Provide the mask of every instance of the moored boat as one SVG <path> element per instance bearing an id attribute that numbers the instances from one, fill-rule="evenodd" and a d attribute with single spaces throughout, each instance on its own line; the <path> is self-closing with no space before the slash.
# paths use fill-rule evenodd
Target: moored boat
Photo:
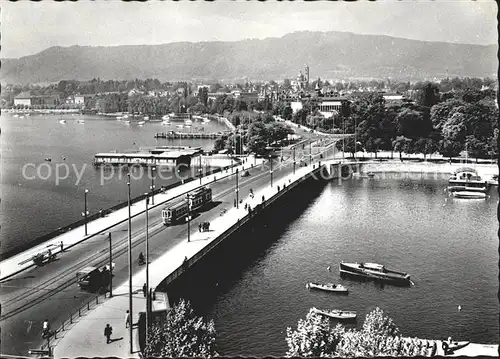
<path id="1" fill-rule="evenodd" d="M 349 290 L 345 287 L 339 284 L 328 283 L 322 284 L 314 282 L 310 282 L 305 286 L 309 289 L 317 289 L 325 291 L 332 292 L 347 293 L 348 291 Z"/>
<path id="2" fill-rule="evenodd" d="M 485 199 L 487 198 L 487 194 L 483 192 L 471 191 L 465 191 L 461 190 L 463 191 L 456 191 L 452 192 L 453 196 L 457 198 L 470 199 Z"/>
<path id="3" fill-rule="evenodd" d="M 448 181 L 448 186 L 447 188 L 449 192 L 462 191 L 477 192 L 481 192 L 485 193 L 488 189 L 488 182 L 484 180 L 478 175 L 477 171 L 472 168 L 468 167 L 463 167 L 457 169 L 450 177 Z"/>
<path id="4" fill-rule="evenodd" d="M 406 273 L 387 269 L 385 266 L 380 264 L 367 262 L 365 263 L 350 263 L 342 262 L 339 266 L 340 274 L 356 276 L 363 277 L 386 282 L 393 284 L 402 285 L 411 285 L 410 275 Z"/>
<path id="5" fill-rule="evenodd" d="M 350 320 L 355 319 L 357 315 L 355 311 L 333 310 L 321 310 L 314 307 L 310 309 L 316 314 L 323 315 L 332 318 L 342 320 Z"/>

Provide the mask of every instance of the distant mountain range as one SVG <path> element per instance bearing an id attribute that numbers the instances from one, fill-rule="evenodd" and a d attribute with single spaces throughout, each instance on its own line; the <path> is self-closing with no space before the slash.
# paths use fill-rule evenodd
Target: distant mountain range
<path id="1" fill-rule="evenodd" d="M 493 77 L 497 72 L 497 45 L 476 45 L 421 41 L 377 35 L 361 35 L 345 32 L 295 32 L 279 38 L 254 39 L 231 42 L 181 42 L 158 45 L 134 45 L 107 47 L 79 46 L 49 48 L 39 53 L 17 59 L 2 59 L 0 74 L 3 83 L 31 83 L 56 82 L 65 79 L 89 80 L 93 78 L 112 79 L 157 78 L 162 81 L 201 80 L 235 80 L 247 78 L 251 80 L 278 80 L 286 78 L 295 78 L 307 62 L 310 68 L 311 80 L 320 77 L 330 79 L 363 78 L 384 78 L 412 80 L 446 76 Z"/>

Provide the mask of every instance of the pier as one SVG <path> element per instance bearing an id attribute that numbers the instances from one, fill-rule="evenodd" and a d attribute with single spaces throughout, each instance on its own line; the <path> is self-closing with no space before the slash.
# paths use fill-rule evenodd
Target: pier
<path id="1" fill-rule="evenodd" d="M 215 139 L 221 136 L 230 134 L 230 131 L 216 132 L 183 132 L 171 131 L 169 132 L 162 132 L 154 134 L 154 138 L 159 139 Z"/>

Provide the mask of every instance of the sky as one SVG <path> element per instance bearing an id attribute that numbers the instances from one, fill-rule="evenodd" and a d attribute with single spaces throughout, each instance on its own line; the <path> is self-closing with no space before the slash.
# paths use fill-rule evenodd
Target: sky
<path id="1" fill-rule="evenodd" d="M 269 1 L 265 2 L 236 0 L 220 0 L 213 2 L 184 0 L 177 2 L 152 0 L 143 3 L 114 0 L 81 0 L 77 2 L 27 2 L 1 2 L 1 58 L 15 58 L 37 53 L 52 46 L 71 46 L 75 45 L 106 46 L 148 44 L 157 44 L 184 41 L 196 42 L 205 41 L 234 41 L 249 38 L 279 37 L 295 31 L 346 31 L 361 34 L 373 34 L 394 36 L 420 40 L 454 42 L 485 45 L 497 43 L 496 3 L 492 0 L 380 0 L 374 3 L 363 0 L 356 2 L 330 1 L 309 2 L 299 1 Z"/>

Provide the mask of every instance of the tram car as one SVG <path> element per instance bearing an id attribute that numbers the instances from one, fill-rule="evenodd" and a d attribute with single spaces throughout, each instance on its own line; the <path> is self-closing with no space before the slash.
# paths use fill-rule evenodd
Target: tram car
<path id="1" fill-rule="evenodd" d="M 180 201 L 174 204 L 164 208 L 162 211 L 162 220 L 164 225 L 169 225 L 178 222 L 187 216 L 189 209 L 189 205 L 191 205 L 191 212 L 201 208 L 212 201 L 212 190 L 207 187 L 202 187 L 188 194 L 189 202 L 185 200 Z"/>

